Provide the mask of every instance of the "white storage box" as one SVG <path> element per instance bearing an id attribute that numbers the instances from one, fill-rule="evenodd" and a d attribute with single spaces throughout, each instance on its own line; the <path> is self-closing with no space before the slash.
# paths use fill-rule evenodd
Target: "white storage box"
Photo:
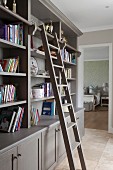
<path id="1" fill-rule="evenodd" d="M 35 89 L 32 89 L 32 97 L 35 99 L 39 98 L 43 98 L 44 96 L 44 89 L 39 88 L 37 89 L 33 88 Z"/>

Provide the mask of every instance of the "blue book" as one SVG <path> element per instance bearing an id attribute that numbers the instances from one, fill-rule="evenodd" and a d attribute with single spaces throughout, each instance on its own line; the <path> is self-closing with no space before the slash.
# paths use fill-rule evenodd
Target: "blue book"
<path id="1" fill-rule="evenodd" d="M 42 115 L 50 115 L 51 116 L 55 114 L 55 103 L 53 102 L 43 102 L 42 111 Z"/>

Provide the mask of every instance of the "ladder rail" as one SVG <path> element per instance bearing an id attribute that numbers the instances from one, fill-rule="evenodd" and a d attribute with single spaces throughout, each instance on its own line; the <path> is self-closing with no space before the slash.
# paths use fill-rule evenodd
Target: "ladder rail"
<path id="1" fill-rule="evenodd" d="M 55 42 L 55 46 L 51 44 L 49 44 L 46 31 L 44 25 L 42 25 L 40 26 L 41 30 L 41 35 L 44 48 L 46 57 L 47 57 L 47 65 L 49 70 L 50 78 L 52 85 L 53 90 L 56 102 L 56 106 L 58 113 L 62 131 L 64 142 L 68 159 L 70 170 L 76 170 L 75 165 L 73 153 L 70 140 L 69 141 L 69 136 L 68 127 L 66 122 L 65 115 L 63 110 L 63 106 L 65 106 L 66 104 L 62 104 L 61 91 L 61 89 L 59 88 L 63 87 L 65 92 L 66 100 L 67 98 L 67 106 L 69 110 L 71 122 L 69 126 L 69 128 L 72 128 L 74 133 L 75 141 L 79 143 L 79 145 L 77 145 L 77 148 L 81 164 L 82 170 L 86 170 L 86 167 L 82 149 L 79 132 L 78 129 L 76 118 L 74 113 L 74 109 L 68 85 L 68 82 L 66 77 L 64 64 L 62 59 L 61 56 L 60 45 L 57 36 L 57 35 L 55 32 L 54 38 Z M 57 49 L 56 53 L 57 55 L 57 64 L 59 65 L 53 64 L 53 60 L 51 56 L 51 52 L 50 51 L 51 47 L 55 49 L 55 50 Z M 56 68 L 59 69 L 59 73 L 60 77 L 59 79 L 60 85 L 58 85 L 56 75 Z M 63 83 L 63 84 L 60 83 L 64 82 Z"/>
<path id="2" fill-rule="evenodd" d="M 48 61 L 48 66 L 50 74 L 50 79 L 53 86 L 52 87 L 53 89 L 56 102 L 57 112 L 58 110 L 60 122 L 63 136 L 65 145 L 66 147 L 67 156 L 69 161 L 70 168 L 71 170 L 75 170 L 75 168 L 73 167 L 75 167 L 72 156 L 73 155 L 70 143 L 68 137 L 68 135 L 66 127 L 66 122 L 64 120 L 64 115 L 60 113 L 63 113 L 63 110 L 61 106 L 62 105 L 60 97 L 59 98 L 60 94 L 58 92 L 58 88 L 56 84 L 57 84 L 55 77 L 55 74 L 54 69 L 50 63 L 52 63 L 52 60 L 50 56 L 51 56 L 50 51 L 50 49 L 48 47 L 47 41 L 48 43 L 47 37 L 45 33 L 44 26 L 40 26 L 43 31 L 41 31 L 42 39 L 43 39 L 43 43 L 45 50 L 45 55 L 46 55 L 49 62 Z"/>

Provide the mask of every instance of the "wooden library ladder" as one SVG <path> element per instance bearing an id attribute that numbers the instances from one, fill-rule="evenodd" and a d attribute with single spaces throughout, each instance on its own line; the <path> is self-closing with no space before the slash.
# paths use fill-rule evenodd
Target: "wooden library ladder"
<path id="1" fill-rule="evenodd" d="M 75 145 L 78 151 L 78 155 L 80 160 L 82 170 L 86 170 L 86 167 L 82 149 L 79 133 L 77 125 L 76 120 L 74 113 L 74 109 L 70 93 L 67 80 L 65 73 L 64 63 L 63 62 L 61 54 L 61 50 L 59 42 L 57 36 L 56 32 L 53 39 L 54 45 L 50 43 L 50 42 L 48 39 L 48 34 L 45 30 L 45 26 L 41 24 L 40 29 L 41 27 L 41 32 L 42 42 L 44 47 L 45 53 L 45 55 L 47 59 L 47 67 L 49 71 L 51 83 L 52 83 L 52 87 L 55 98 L 57 111 L 58 113 L 62 131 L 63 137 L 67 155 L 68 160 L 69 164 L 70 170 L 76 170 L 76 165 L 74 159 L 71 143 L 69 138 L 69 134 L 68 131 L 71 127 L 73 130 L 73 131 L 75 139 Z M 65 106 L 69 107 L 68 108 L 71 121 L 69 124 L 67 124 L 64 111 L 63 112 L 63 107 Z M 63 105 L 62 98 L 60 91 L 62 87 L 63 88 L 65 92 L 65 96 L 67 103 L 64 103 Z M 51 50 L 55 51 L 56 53 L 56 58 L 51 56 Z M 61 78 L 61 80 L 62 81 L 58 82 L 58 75 L 56 76 L 56 72 L 57 73 L 57 75 L 59 71 Z"/>

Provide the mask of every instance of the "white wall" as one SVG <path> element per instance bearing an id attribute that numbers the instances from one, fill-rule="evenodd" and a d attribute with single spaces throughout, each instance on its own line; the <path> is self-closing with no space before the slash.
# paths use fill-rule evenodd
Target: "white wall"
<path id="1" fill-rule="evenodd" d="M 113 59 L 112 61 L 113 55 L 112 51 L 113 47 L 113 29 L 111 30 L 96 31 L 94 32 L 84 33 L 83 36 L 81 36 L 78 40 L 79 47 L 80 45 L 82 49 L 83 46 L 89 46 L 93 45 L 92 46 L 95 44 L 96 46 L 96 43 L 98 47 L 100 43 L 101 44 L 105 44 L 103 43 L 108 44 L 106 43 L 111 44 L 111 48 L 109 48 L 109 53 L 111 57 L 110 60 L 110 64 L 109 66 L 111 76 L 110 74 L 110 76 L 109 79 L 110 77 L 109 89 L 111 89 L 111 92 L 109 98 L 110 96 L 110 100 L 109 115 L 109 132 L 113 133 L 113 104 L 112 106 L 113 100 L 113 82 L 112 77 L 111 75 L 113 75 Z M 81 58 L 83 55 L 82 53 Z M 82 72 L 81 74 L 83 74 Z"/>

